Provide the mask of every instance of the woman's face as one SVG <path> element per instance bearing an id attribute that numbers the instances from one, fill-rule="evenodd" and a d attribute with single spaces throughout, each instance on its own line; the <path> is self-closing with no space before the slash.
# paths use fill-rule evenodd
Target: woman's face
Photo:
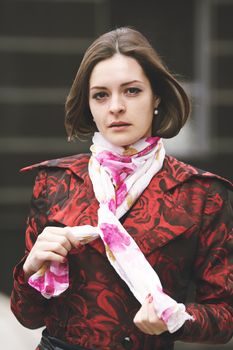
<path id="1" fill-rule="evenodd" d="M 154 109 L 159 105 L 159 98 L 154 95 L 149 81 L 140 65 L 134 58 L 125 56 L 120 54 L 116 54 L 110 58 L 99 62 L 94 68 L 90 77 L 89 88 L 89 103 L 90 109 L 98 130 L 108 141 L 117 146 L 125 146 L 133 144 L 140 139 L 151 135 L 152 124 L 152 120 L 154 116 Z"/>

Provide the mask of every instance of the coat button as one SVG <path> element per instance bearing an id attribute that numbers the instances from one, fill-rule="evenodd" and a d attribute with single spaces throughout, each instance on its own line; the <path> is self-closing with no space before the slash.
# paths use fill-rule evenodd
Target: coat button
<path id="1" fill-rule="evenodd" d="M 121 343 L 124 348 L 128 350 L 132 349 L 133 344 L 132 340 L 129 336 L 125 336 L 127 337 L 124 337 Z"/>

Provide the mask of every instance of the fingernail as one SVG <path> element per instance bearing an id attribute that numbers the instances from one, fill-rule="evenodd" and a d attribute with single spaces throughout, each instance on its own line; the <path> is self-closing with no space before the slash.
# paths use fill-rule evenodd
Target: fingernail
<path id="1" fill-rule="evenodd" d="M 147 299 L 151 297 L 151 293 L 149 293 L 146 298 Z"/>
<path id="2" fill-rule="evenodd" d="M 150 296 L 148 300 L 149 303 L 152 303 L 153 301 L 153 296 Z"/>

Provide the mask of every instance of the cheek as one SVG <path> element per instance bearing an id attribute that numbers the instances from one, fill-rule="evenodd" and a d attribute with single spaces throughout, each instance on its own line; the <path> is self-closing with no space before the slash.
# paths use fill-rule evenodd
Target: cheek
<path id="1" fill-rule="evenodd" d="M 94 112 L 94 108 L 93 104 L 91 100 L 89 100 L 89 108 L 93 116 Z"/>
<path id="2" fill-rule="evenodd" d="M 96 126 L 99 131 L 103 129 L 104 123 L 103 118 L 100 117 L 102 116 L 98 113 L 96 113 L 96 110 L 92 112 L 93 111 L 91 111 L 93 118 L 93 120 Z"/>
<path id="3" fill-rule="evenodd" d="M 141 112 L 143 111 L 146 115 L 147 117 L 150 116 L 152 117 L 153 116 L 154 108 L 154 99 L 149 96 L 144 96 L 143 98 L 139 99 L 138 100 L 136 104 L 134 106 L 135 109 Z"/>
<path id="4" fill-rule="evenodd" d="M 103 114 L 104 108 L 104 104 L 97 103 L 93 102 L 89 102 L 89 107 L 93 117 L 96 118 L 100 118 Z"/>
<path id="5" fill-rule="evenodd" d="M 149 100 L 148 102 L 143 104 L 139 105 L 137 109 L 135 109 L 136 112 L 138 117 L 139 117 L 141 122 L 143 123 L 143 122 L 147 124 L 150 123 L 152 123 L 154 116 L 154 109 Z"/>

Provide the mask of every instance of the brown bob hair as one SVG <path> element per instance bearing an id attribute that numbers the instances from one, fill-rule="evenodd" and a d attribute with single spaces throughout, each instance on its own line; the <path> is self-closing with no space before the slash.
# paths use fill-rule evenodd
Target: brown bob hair
<path id="1" fill-rule="evenodd" d="M 82 138 L 91 134 L 97 130 L 89 106 L 89 82 L 92 71 L 95 65 L 99 62 L 109 58 L 117 53 L 134 58 L 139 63 L 150 82 L 154 94 L 160 98 L 160 103 L 158 109 L 159 113 L 153 119 L 152 132 L 152 136 L 159 136 L 165 138 L 171 138 L 178 134 L 188 118 L 190 111 L 190 102 L 184 90 L 178 82 L 165 66 L 157 53 L 152 47 L 148 41 L 140 32 L 128 27 L 121 27 L 106 33 L 97 38 L 87 50 L 84 56 L 67 98 L 65 106 L 65 125 L 69 139 L 80 137 Z"/>

